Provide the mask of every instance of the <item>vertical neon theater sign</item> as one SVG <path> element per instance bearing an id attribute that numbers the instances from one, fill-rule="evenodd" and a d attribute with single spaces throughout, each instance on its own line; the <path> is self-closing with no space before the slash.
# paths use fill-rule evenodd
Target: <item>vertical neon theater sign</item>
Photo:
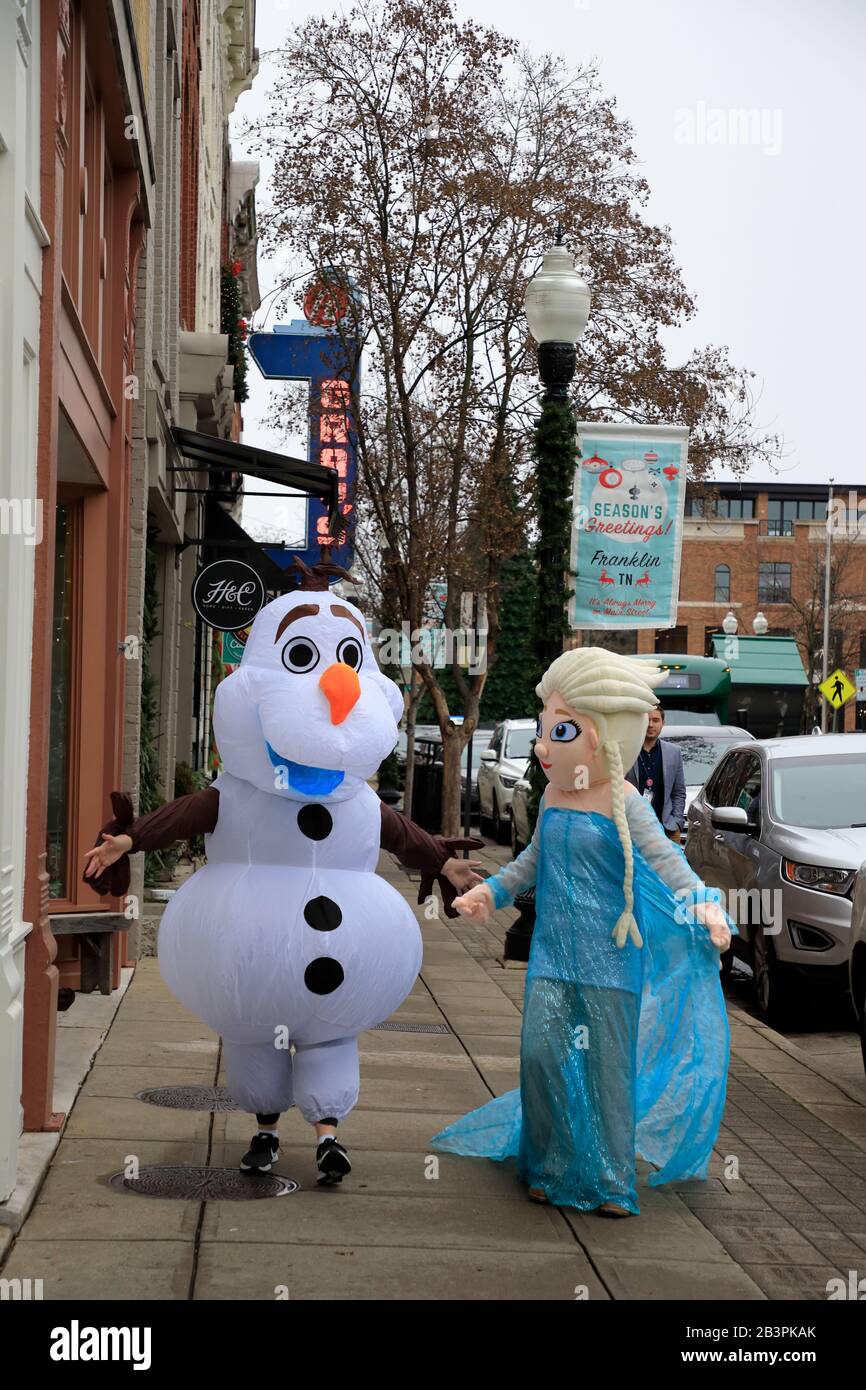
<path id="1" fill-rule="evenodd" d="M 278 566 L 288 571 L 297 553 L 310 566 L 324 556 L 348 569 L 352 565 L 355 511 L 354 502 L 357 467 L 356 440 L 352 417 L 352 400 L 359 388 L 360 366 L 356 340 L 334 333 L 334 305 L 329 287 L 327 296 L 307 297 L 303 309 L 309 318 L 274 327 L 273 332 L 251 334 L 248 344 L 251 356 L 264 377 L 275 380 L 306 381 L 308 392 L 309 460 L 334 469 L 338 475 L 338 509 L 342 525 L 338 536 L 329 534 L 327 509 L 319 499 L 308 499 L 305 548 L 291 551 L 263 547 Z"/>

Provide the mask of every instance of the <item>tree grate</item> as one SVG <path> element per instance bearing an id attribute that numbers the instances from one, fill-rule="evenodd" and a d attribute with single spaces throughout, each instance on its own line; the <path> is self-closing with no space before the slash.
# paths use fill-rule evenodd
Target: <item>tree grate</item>
<path id="1" fill-rule="evenodd" d="M 165 1108 L 209 1112 L 239 1111 L 240 1107 L 233 1101 L 227 1088 L 212 1086 L 169 1086 L 160 1088 L 146 1089 L 136 1094 L 136 1098 L 143 1102 Z"/>
<path id="2" fill-rule="evenodd" d="M 299 1188 L 298 1182 L 273 1174 L 244 1174 L 237 1169 L 188 1165 L 157 1165 L 140 1168 L 138 1178 L 130 1178 L 123 1172 L 114 1173 L 108 1180 L 111 1188 L 149 1197 L 197 1201 L 227 1201 L 254 1200 L 292 1195 Z"/>
<path id="3" fill-rule="evenodd" d="M 446 1024 L 412 1023 L 384 1022 L 374 1026 L 371 1031 L 381 1031 L 415 1033 L 434 1034 L 450 1034 L 450 1029 Z"/>

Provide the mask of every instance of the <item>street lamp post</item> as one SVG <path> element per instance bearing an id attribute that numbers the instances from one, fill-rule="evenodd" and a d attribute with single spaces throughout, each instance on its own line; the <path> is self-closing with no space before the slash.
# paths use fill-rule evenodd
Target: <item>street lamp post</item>
<path id="1" fill-rule="evenodd" d="M 830 477 L 827 509 L 824 575 L 823 614 L 822 683 L 826 682 L 829 672 L 830 627 L 831 607 L 832 524 L 833 478 Z M 826 735 L 828 723 L 828 701 L 822 698 L 821 707 L 821 731 Z"/>
<path id="2" fill-rule="evenodd" d="M 537 591 L 534 646 L 539 677 L 562 651 L 567 628 L 566 612 L 572 519 L 572 500 L 577 451 L 576 425 L 568 391 L 576 369 L 576 344 L 585 330 L 590 310 L 590 292 L 563 243 L 561 228 L 557 229 L 556 243 L 544 256 L 542 267 L 528 284 L 523 307 L 530 331 L 538 345 L 538 370 L 544 389 L 534 436 L 538 510 Z M 514 900 L 520 915 L 507 931 L 503 953 L 505 960 L 527 961 L 535 917 L 533 889 Z M 545 781 L 540 765 L 534 759 L 530 776 L 532 790 L 530 817 L 534 822 Z"/>
<path id="3" fill-rule="evenodd" d="M 538 592 L 535 639 L 539 675 L 562 651 L 566 627 L 567 574 L 570 551 L 573 483 L 577 452 L 575 419 L 567 394 L 576 369 L 576 344 L 585 330 L 590 310 L 590 290 L 576 269 L 558 228 L 556 244 L 545 254 L 542 267 L 528 284 L 523 307 L 530 330 L 538 345 L 538 368 L 544 388 L 534 440 L 537 481 L 539 535 L 538 546 Z"/>

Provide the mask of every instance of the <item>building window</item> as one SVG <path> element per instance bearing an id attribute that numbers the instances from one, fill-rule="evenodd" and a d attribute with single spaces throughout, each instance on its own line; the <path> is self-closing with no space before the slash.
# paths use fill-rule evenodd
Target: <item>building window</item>
<path id="1" fill-rule="evenodd" d="M 791 564 L 786 562 L 760 562 L 759 569 L 758 603 L 784 603 L 789 601 L 791 596 Z"/>
<path id="2" fill-rule="evenodd" d="M 688 650 L 688 628 L 684 625 L 665 630 L 657 630 L 655 640 L 655 653 L 660 654 L 686 654 Z"/>
<path id="3" fill-rule="evenodd" d="M 73 692 L 72 675 L 75 658 L 76 625 L 75 618 L 75 577 L 80 505 L 58 505 L 56 514 L 49 750 L 48 768 L 47 849 L 48 894 L 53 899 L 68 897 L 70 888 L 69 785 L 71 771 L 70 744 Z"/>
<path id="4" fill-rule="evenodd" d="M 826 499 L 793 499 L 769 498 L 767 506 L 767 535 L 794 535 L 794 522 L 799 521 L 826 520 L 827 504 Z"/>
<path id="5" fill-rule="evenodd" d="M 730 591 L 730 570 L 729 566 L 723 564 L 715 567 L 714 590 L 714 601 L 726 603 L 730 601 L 731 596 Z"/>
<path id="6" fill-rule="evenodd" d="M 684 515 L 705 518 L 754 519 L 754 499 L 750 497 L 697 497 L 687 496 Z"/>

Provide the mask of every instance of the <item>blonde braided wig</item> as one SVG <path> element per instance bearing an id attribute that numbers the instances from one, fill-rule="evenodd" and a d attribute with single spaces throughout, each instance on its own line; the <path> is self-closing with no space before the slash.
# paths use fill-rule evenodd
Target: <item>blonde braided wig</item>
<path id="1" fill-rule="evenodd" d="M 650 683 L 659 679 L 662 670 L 652 662 L 624 656 L 593 646 L 565 652 L 552 663 L 535 690 L 543 703 L 555 691 L 559 691 L 571 709 L 591 715 L 597 726 L 605 761 L 611 778 L 612 814 L 624 855 L 625 867 L 623 887 L 626 907 L 612 930 L 617 945 L 622 948 L 629 935 L 637 947 L 643 944 L 633 911 L 633 850 L 625 809 L 624 772 L 634 764 L 645 738 L 649 711 L 660 703 Z"/>

